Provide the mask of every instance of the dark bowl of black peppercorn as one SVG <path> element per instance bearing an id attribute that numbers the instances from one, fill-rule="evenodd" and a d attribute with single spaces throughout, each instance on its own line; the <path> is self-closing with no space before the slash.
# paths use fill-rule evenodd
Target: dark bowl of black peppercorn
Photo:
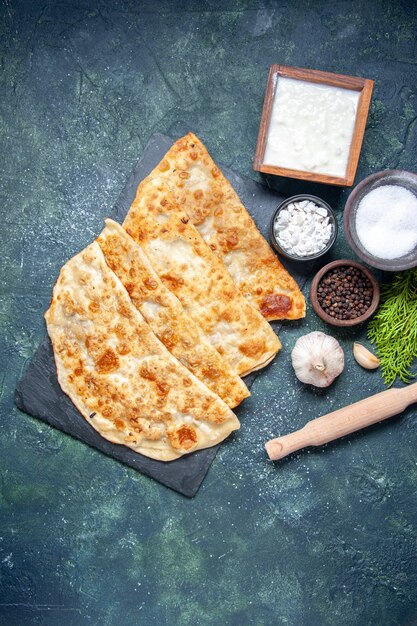
<path id="1" fill-rule="evenodd" d="M 342 259 L 326 264 L 314 277 L 310 289 L 310 301 L 315 312 L 323 321 L 334 326 L 343 327 L 348 327 L 360 324 L 369 319 L 375 311 L 379 303 L 380 294 L 378 281 L 372 273 L 364 266 L 352 260 Z"/>

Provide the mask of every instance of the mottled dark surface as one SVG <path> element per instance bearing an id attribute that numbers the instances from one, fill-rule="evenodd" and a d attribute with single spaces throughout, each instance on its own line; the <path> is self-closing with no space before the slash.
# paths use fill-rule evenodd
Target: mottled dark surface
<path id="1" fill-rule="evenodd" d="M 374 96 L 356 181 L 374 171 L 392 166 L 416 171 L 416 5 L 412 2 L 210 2 L 26 1 L 3 0 L 0 6 L 1 207 L 3 211 L 1 281 L 1 373 L 0 626 L 36 624 L 158 625 L 305 626 L 417 625 L 416 585 L 417 468 L 416 457 L 417 431 L 415 410 L 322 450 L 300 453 L 275 466 L 267 461 L 262 447 L 265 439 L 303 425 L 309 419 L 383 388 L 379 373 L 360 370 L 350 357 L 352 339 L 364 338 L 364 331 L 334 332 L 346 350 L 347 366 L 339 380 L 325 392 L 313 392 L 295 381 L 288 357 L 296 338 L 311 329 L 326 329 L 309 309 L 305 322 L 289 324 L 280 332 L 284 351 L 257 380 L 241 414 L 242 428 L 231 444 L 223 446 L 196 498 L 188 500 L 19 411 L 12 405 L 15 384 L 44 334 L 42 313 L 48 305 L 51 287 L 63 262 L 95 237 L 150 136 L 155 130 L 175 137 L 192 129 L 206 142 L 214 157 L 242 174 L 261 180 L 251 169 L 268 66 L 274 62 L 366 76 L 375 79 Z M 269 178 L 284 193 L 314 191 L 334 204 L 340 218 L 348 191 Z M 333 256 L 350 255 L 342 236 Z"/>

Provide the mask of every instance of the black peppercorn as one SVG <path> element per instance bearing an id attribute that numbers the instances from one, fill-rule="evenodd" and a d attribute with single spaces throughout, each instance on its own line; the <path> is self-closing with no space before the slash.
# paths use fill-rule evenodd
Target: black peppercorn
<path id="1" fill-rule="evenodd" d="M 370 306 L 372 301 L 373 291 L 372 285 L 368 278 L 361 270 L 352 267 L 342 266 L 330 270 L 321 280 L 318 285 L 317 294 L 318 301 L 323 311 L 332 317 L 341 320 L 349 320 L 362 316 Z"/>

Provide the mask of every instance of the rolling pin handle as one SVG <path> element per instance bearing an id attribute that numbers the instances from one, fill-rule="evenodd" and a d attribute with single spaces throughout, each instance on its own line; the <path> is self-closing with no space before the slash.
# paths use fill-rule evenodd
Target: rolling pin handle
<path id="1" fill-rule="evenodd" d="M 314 444 L 306 427 L 279 438 L 270 441 L 265 444 L 266 450 L 270 459 L 275 461 L 281 459 L 295 451 L 307 446 Z"/>

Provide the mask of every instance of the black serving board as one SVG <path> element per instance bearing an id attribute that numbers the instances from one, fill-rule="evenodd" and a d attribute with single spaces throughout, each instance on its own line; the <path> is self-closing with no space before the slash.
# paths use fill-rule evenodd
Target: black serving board
<path id="1" fill-rule="evenodd" d="M 99 435 L 81 415 L 68 397 L 60 388 L 57 378 L 51 343 L 46 335 L 16 388 L 15 401 L 19 409 L 50 424 L 55 427 L 188 497 L 195 496 L 216 454 L 218 446 L 195 452 L 168 463 L 153 460 L 136 453 L 124 446 L 111 443 Z M 262 233 L 267 237 L 269 222 L 273 211 L 282 199 L 277 193 L 251 180 L 240 176 L 226 167 L 221 167 L 223 173 L 227 176 Z M 146 146 L 143 154 L 127 181 L 110 216 L 116 220 L 122 222 L 135 196 L 137 187 L 141 180 L 151 172 L 174 142 L 172 138 L 159 134 L 154 134 Z M 245 383 L 250 388 L 259 372 L 246 376 Z M 289 267 L 292 274 L 301 284 L 305 280 L 298 276 L 294 267 Z M 221 445 L 233 445 L 232 439 Z M 239 407 L 235 411 L 239 415 Z"/>

